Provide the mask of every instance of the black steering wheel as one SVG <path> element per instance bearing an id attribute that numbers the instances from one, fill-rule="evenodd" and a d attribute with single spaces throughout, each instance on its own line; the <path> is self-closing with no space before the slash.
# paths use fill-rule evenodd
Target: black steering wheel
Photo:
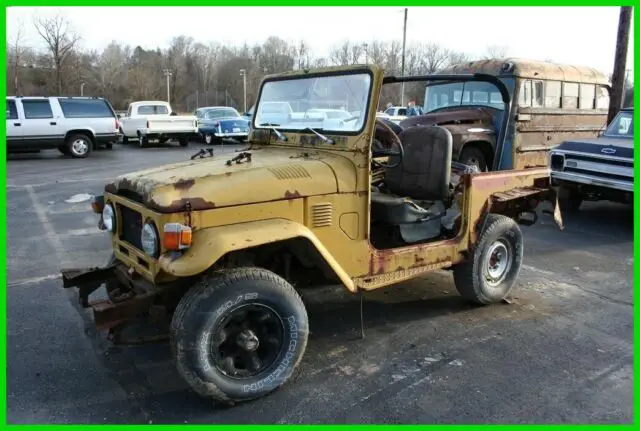
<path id="1" fill-rule="evenodd" d="M 404 149 L 401 140 L 392 128 L 384 120 L 376 119 L 376 128 L 374 138 L 372 144 L 372 162 L 376 167 L 385 169 L 394 168 L 401 164 L 404 156 Z M 373 159 L 382 157 L 397 157 L 397 163 L 381 162 Z"/>

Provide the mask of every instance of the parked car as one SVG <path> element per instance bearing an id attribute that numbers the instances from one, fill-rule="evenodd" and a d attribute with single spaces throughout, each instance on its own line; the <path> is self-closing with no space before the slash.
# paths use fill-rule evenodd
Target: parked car
<path id="1" fill-rule="evenodd" d="M 150 140 L 158 139 L 161 144 L 173 139 L 177 139 L 181 147 L 186 147 L 191 139 L 199 136 L 196 116 L 180 116 L 175 114 L 168 102 L 160 101 L 138 101 L 130 104 L 126 114 L 120 121 L 121 144 L 127 144 L 132 139 L 137 139 L 141 148 L 146 146 Z"/>
<path id="2" fill-rule="evenodd" d="M 237 110 L 231 107 L 216 106 L 212 107 L 207 107 L 199 108 L 195 111 L 195 115 L 198 120 L 198 133 L 207 145 L 220 144 L 225 139 L 234 139 L 243 141 L 247 139 L 250 121 L 239 114 Z"/>
<path id="3" fill-rule="evenodd" d="M 376 117 L 385 119 L 390 121 L 396 124 L 398 124 L 402 121 L 407 118 L 407 107 L 394 106 L 387 108 L 384 112 L 380 112 L 376 113 Z"/>
<path id="4" fill-rule="evenodd" d="M 584 200 L 606 200 L 624 203 L 632 203 L 634 175 L 633 108 L 624 108 L 617 114 L 601 136 L 597 138 L 568 140 L 554 147 L 550 152 L 550 160 L 549 165 L 553 184 L 559 187 L 559 198 L 561 208 L 571 211 L 577 211 Z"/>
<path id="5" fill-rule="evenodd" d="M 58 149 L 61 153 L 77 158 L 85 158 L 93 150 L 104 144 L 109 150 L 118 137 L 118 120 L 112 107 L 106 99 L 94 97 L 30 97 L 8 96 L 6 100 L 6 140 L 8 153 L 29 152 L 36 152 L 47 149 Z"/>

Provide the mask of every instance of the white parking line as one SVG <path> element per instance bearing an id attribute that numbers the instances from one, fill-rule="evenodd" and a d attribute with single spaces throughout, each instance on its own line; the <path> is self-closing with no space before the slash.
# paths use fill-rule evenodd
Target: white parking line
<path id="1" fill-rule="evenodd" d="M 58 235 L 62 237 L 68 237 L 83 236 L 100 234 L 104 234 L 105 233 L 97 228 L 99 227 L 93 227 L 91 228 L 77 229 L 59 233 Z"/>
<path id="2" fill-rule="evenodd" d="M 31 199 L 38 218 L 42 224 L 46 234 L 46 238 L 54 250 L 58 261 L 63 262 L 65 251 L 64 247 L 50 221 L 47 215 L 45 207 L 40 203 L 32 186 L 27 186 L 26 189 Z"/>
<path id="3" fill-rule="evenodd" d="M 61 277 L 61 274 L 52 274 L 44 276 L 26 278 L 13 281 L 7 283 L 7 287 L 16 287 L 34 284 L 44 281 L 57 279 Z"/>

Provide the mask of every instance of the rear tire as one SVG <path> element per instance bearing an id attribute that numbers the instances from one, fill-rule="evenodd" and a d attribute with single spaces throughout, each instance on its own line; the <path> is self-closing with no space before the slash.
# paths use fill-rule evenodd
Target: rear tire
<path id="1" fill-rule="evenodd" d="M 485 221 L 485 226 L 475 247 L 466 261 L 455 266 L 453 274 L 455 285 L 461 296 L 468 300 L 478 304 L 485 305 L 501 301 L 509 294 L 517 279 L 522 265 L 523 253 L 523 236 L 519 226 L 513 219 L 502 215 L 488 214 Z"/>
<path id="2" fill-rule="evenodd" d="M 148 139 L 146 136 L 140 135 L 139 136 L 139 147 L 142 148 L 146 147 L 148 143 Z"/>
<path id="3" fill-rule="evenodd" d="M 88 156 L 92 149 L 93 144 L 91 139 L 87 135 L 79 133 L 71 133 L 68 137 L 65 143 L 70 156 L 74 158 L 85 158 Z"/>
<path id="4" fill-rule="evenodd" d="M 189 139 L 187 138 L 180 138 L 179 141 L 179 145 L 182 147 L 187 147 L 189 143 Z"/>
<path id="5" fill-rule="evenodd" d="M 220 271 L 202 279 L 185 294 L 176 308 L 171 324 L 171 348 L 179 373 L 199 395 L 224 403 L 242 402 L 262 397 L 279 388 L 292 376 L 306 349 L 308 334 L 308 321 L 306 309 L 299 295 L 290 284 L 276 274 L 260 268 L 238 268 Z"/>

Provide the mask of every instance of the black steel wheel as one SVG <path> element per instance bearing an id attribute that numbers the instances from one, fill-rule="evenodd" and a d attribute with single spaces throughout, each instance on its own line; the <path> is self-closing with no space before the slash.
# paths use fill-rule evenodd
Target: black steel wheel
<path id="1" fill-rule="evenodd" d="M 308 336 L 308 320 L 306 310 L 299 295 L 287 281 L 270 271 L 259 268 L 238 268 L 218 272 L 204 278 L 184 295 L 174 313 L 171 325 L 171 348 L 179 373 L 199 395 L 225 403 L 241 402 L 262 397 L 282 386 L 293 374 L 304 354 Z"/>

